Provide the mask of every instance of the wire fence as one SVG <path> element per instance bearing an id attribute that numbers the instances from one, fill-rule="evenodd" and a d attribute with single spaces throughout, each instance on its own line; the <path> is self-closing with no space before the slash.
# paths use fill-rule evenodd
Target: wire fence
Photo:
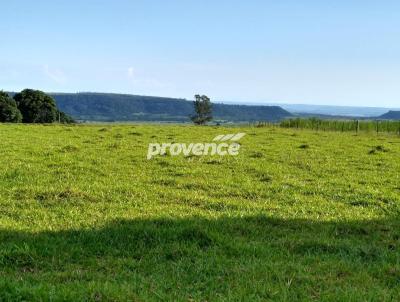
<path id="1" fill-rule="evenodd" d="M 350 132 L 365 132 L 388 133 L 396 133 L 400 136 L 400 121 L 380 120 L 326 120 L 315 118 L 297 118 L 295 119 L 287 119 L 280 122 L 279 126 L 283 128 L 309 129 L 317 131 L 327 131 Z"/>

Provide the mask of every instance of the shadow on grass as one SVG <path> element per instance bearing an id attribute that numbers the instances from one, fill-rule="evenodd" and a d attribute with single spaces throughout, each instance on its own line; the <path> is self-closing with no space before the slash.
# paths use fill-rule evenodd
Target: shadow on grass
<path id="1" fill-rule="evenodd" d="M 130 288 L 123 291 L 133 291 L 142 299 L 155 288 L 160 299 L 177 298 L 216 299 L 218 294 L 239 297 L 271 298 L 276 294 L 286 293 L 289 298 L 308 297 L 339 288 L 348 289 L 361 295 L 363 290 L 398 291 L 400 284 L 400 220 L 396 217 L 379 220 L 348 222 L 318 222 L 306 220 L 289 220 L 257 216 L 231 218 L 227 217 L 210 220 L 198 217 L 183 219 L 118 220 L 98 229 L 88 229 L 54 232 L 30 233 L 4 230 L 0 231 L 0 273 L 8 283 L 0 283 L 0 292 L 9 292 L 13 298 L 15 288 L 25 286 L 27 292 L 36 286 L 60 288 L 69 284 L 97 284 L 94 288 L 81 288 L 82 292 L 101 292 L 103 282 L 112 282 L 116 289 L 128 281 Z M 287 284 L 296 281 L 290 290 Z M 79 290 L 78 285 L 70 290 Z"/>

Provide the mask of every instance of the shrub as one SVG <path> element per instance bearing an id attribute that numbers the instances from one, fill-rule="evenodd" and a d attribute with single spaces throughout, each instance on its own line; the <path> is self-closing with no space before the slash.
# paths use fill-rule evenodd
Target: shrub
<path id="1" fill-rule="evenodd" d="M 56 105 L 54 99 L 44 93 L 44 92 L 36 90 L 26 89 L 21 92 L 15 95 L 14 98 L 20 111 L 21 111 L 23 117 L 22 121 L 26 123 L 51 123 L 56 121 L 57 117 L 57 110 Z"/>
<path id="2" fill-rule="evenodd" d="M 0 91 L 0 122 L 6 122 L 17 123 L 22 121 L 22 117 L 21 113 L 17 107 L 17 105 L 15 101 L 6 93 L 2 91 Z"/>

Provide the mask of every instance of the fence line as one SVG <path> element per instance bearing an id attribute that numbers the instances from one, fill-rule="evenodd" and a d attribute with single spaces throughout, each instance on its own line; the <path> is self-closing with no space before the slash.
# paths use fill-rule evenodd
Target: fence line
<path id="1" fill-rule="evenodd" d="M 308 129 L 319 131 L 328 131 L 349 132 L 353 132 L 357 133 L 362 132 L 376 132 L 377 134 L 382 133 L 395 133 L 400 135 L 400 121 L 380 120 L 325 120 L 314 118 L 297 118 L 295 119 L 288 119 L 281 121 L 278 125 L 283 128 Z M 269 125 L 269 123 L 260 123 L 256 126 L 261 127 Z"/>

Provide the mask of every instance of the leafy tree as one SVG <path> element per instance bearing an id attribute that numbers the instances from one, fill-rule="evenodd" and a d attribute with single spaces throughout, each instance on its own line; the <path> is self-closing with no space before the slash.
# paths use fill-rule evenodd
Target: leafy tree
<path id="1" fill-rule="evenodd" d="M 212 105 L 210 100 L 207 96 L 203 95 L 202 96 L 198 95 L 195 95 L 195 101 L 193 102 L 194 106 L 195 114 L 191 116 L 191 120 L 196 124 L 199 125 L 203 125 L 207 122 L 212 120 Z"/>
<path id="2" fill-rule="evenodd" d="M 21 111 L 23 117 L 22 120 L 25 123 L 51 123 L 57 121 L 57 110 L 56 105 L 54 99 L 43 92 L 36 90 L 26 89 L 21 92 L 15 95 L 14 98 L 20 111 Z"/>
<path id="3" fill-rule="evenodd" d="M 17 107 L 17 105 L 15 101 L 6 93 L 2 91 L 0 91 L 0 122 L 15 122 L 17 123 L 22 121 L 22 117 L 21 113 Z"/>

